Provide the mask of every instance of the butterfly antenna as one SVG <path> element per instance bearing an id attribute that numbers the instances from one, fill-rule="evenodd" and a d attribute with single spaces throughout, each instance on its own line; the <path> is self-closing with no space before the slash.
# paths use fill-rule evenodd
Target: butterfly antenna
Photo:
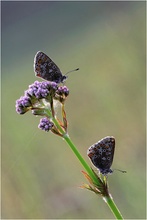
<path id="1" fill-rule="evenodd" d="M 65 74 L 66 75 L 71 72 L 78 71 L 80 69 L 78 68 L 75 69 L 70 71 Z"/>
<path id="2" fill-rule="evenodd" d="M 123 173 L 127 173 L 127 171 L 125 171 L 118 169 L 113 169 L 119 171 Z"/>

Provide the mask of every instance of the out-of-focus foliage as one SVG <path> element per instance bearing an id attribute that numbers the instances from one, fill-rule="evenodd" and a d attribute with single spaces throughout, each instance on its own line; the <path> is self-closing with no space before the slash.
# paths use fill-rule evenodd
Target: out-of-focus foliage
<path id="1" fill-rule="evenodd" d="M 86 160 L 90 163 L 86 155 L 87 148 L 105 136 L 112 135 L 116 138 L 116 149 L 112 168 L 127 170 L 127 174 L 116 172 L 109 177 L 109 187 L 115 201 L 126 219 L 145 219 L 145 87 L 145 2 L 114 2 L 20 2 L 10 2 L 2 2 L 2 218 L 20 219 L 31 218 L 36 219 L 65 218 L 89 218 L 106 219 L 114 217 L 101 199 L 88 191 L 78 188 L 85 180 L 81 172 L 83 168 L 64 141 L 50 133 L 46 133 L 38 129 L 39 117 L 34 117 L 29 113 L 22 116 L 18 115 L 15 110 L 15 102 L 23 93 L 26 88 L 36 80 L 33 70 L 33 58 L 37 51 L 41 50 L 51 57 L 64 73 L 79 66 L 80 71 L 70 74 L 66 83 L 70 90 L 70 94 L 66 103 L 66 108 L 70 136 Z"/>

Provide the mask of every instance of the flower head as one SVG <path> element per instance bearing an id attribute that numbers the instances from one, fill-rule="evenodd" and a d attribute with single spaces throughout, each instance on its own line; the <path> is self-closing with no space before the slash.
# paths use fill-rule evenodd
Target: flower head
<path id="1" fill-rule="evenodd" d="M 62 86 L 58 87 L 58 88 L 55 95 L 55 99 L 56 99 L 63 104 L 64 103 L 66 99 L 69 94 L 69 89 L 65 86 Z"/>
<path id="2" fill-rule="evenodd" d="M 27 112 L 32 106 L 31 100 L 30 97 L 25 96 L 21 96 L 20 99 L 16 100 L 16 112 L 19 114 L 23 114 Z"/>
<path id="3" fill-rule="evenodd" d="M 64 108 L 64 103 L 66 99 L 66 98 L 69 94 L 69 89 L 65 86 L 58 86 L 57 82 L 45 81 L 42 82 L 36 81 L 32 84 L 28 86 L 30 87 L 24 92 L 24 96 L 21 96 L 20 99 L 16 100 L 16 112 L 19 114 L 23 114 L 30 110 L 31 110 L 33 115 L 44 116 L 46 116 L 46 118 L 41 119 L 40 123 L 38 127 L 43 130 L 46 131 L 52 130 L 52 132 L 56 134 L 61 135 L 61 132 L 59 132 L 58 128 L 53 124 L 52 119 L 55 118 L 66 132 L 67 128 L 67 125 L 66 116 Z M 62 114 L 62 121 L 60 120 L 56 117 L 55 104 L 54 100 L 59 101 L 62 105 L 61 116 Z"/>
<path id="4" fill-rule="evenodd" d="M 28 90 L 25 91 L 25 93 L 27 96 L 34 97 L 37 99 L 41 99 L 43 98 L 48 99 L 49 97 L 47 96 L 54 96 L 55 92 L 56 91 L 58 87 L 57 83 L 48 81 L 46 81 L 40 82 L 36 81 L 31 85 L 30 85 Z"/>
<path id="5" fill-rule="evenodd" d="M 42 118 L 40 121 L 39 126 L 38 124 L 38 128 L 39 128 L 47 132 L 52 129 L 52 127 L 55 125 L 47 118 Z"/>

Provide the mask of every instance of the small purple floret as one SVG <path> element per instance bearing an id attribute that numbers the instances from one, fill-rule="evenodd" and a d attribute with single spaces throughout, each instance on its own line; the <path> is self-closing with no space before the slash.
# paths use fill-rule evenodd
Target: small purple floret
<path id="1" fill-rule="evenodd" d="M 69 94 L 69 89 L 65 86 L 61 86 L 59 87 L 58 88 L 57 92 L 59 95 L 63 95 L 64 94 L 66 96 L 70 95 Z"/>
<path id="2" fill-rule="evenodd" d="M 40 120 L 40 124 L 38 125 L 38 129 L 39 128 L 47 132 L 52 129 L 53 125 L 53 123 L 47 118 L 43 118 Z"/>
<path id="3" fill-rule="evenodd" d="M 16 100 L 16 112 L 19 114 L 25 114 L 23 113 L 27 112 L 28 108 L 31 107 L 32 103 L 31 105 L 31 101 L 30 98 L 26 96 L 22 96 L 22 97 L 19 98 L 21 99 Z"/>
<path id="4" fill-rule="evenodd" d="M 53 93 L 53 91 L 55 92 L 58 86 L 58 84 L 54 82 L 44 81 L 42 82 L 36 81 L 31 85 L 30 85 L 28 90 L 26 91 L 25 92 L 26 95 L 31 96 L 35 96 L 37 99 L 46 98 L 52 90 Z"/>

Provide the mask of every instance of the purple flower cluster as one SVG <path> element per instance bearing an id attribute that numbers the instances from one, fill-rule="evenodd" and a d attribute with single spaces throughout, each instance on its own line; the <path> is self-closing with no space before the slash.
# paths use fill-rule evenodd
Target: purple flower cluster
<path id="1" fill-rule="evenodd" d="M 40 124 L 38 125 L 38 129 L 39 128 L 47 132 L 52 129 L 52 127 L 55 125 L 47 118 L 43 118 L 40 120 Z"/>
<path id="2" fill-rule="evenodd" d="M 58 135 L 62 135 L 58 129 L 48 118 L 55 117 L 56 115 L 54 100 L 58 100 L 62 105 L 62 111 L 63 119 L 62 128 L 67 129 L 66 116 L 64 109 L 64 103 L 66 99 L 66 98 L 69 94 L 69 89 L 65 86 L 57 86 L 59 85 L 55 82 L 47 81 L 38 82 L 40 81 L 35 81 L 34 83 L 30 85 L 28 89 L 24 92 L 24 96 L 21 96 L 20 99 L 16 100 L 16 112 L 19 114 L 23 114 L 30 110 L 31 110 L 32 114 L 34 115 L 46 117 L 40 120 L 40 123 L 38 127 L 43 130 L 46 131 L 52 130 L 52 132 Z M 60 123 L 61 125 L 61 120 Z"/>
<path id="3" fill-rule="evenodd" d="M 25 94 L 29 96 L 33 96 L 37 99 L 47 98 L 47 97 L 50 93 L 54 93 L 57 89 L 58 87 L 57 83 L 48 81 L 38 82 L 40 81 L 36 81 L 31 85 L 30 85 L 28 90 L 24 92 L 26 93 Z"/>
<path id="4" fill-rule="evenodd" d="M 23 114 L 27 112 L 32 105 L 30 97 L 25 96 L 21 96 L 23 97 L 20 97 L 20 99 L 16 100 L 16 112 L 19 114 Z"/>
<path id="5" fill-rule="evenodd" d="M 55 99 L 62 103 L 63 104 L 64 103 L 66 99 L 69 94 L 69 89 L 65 86 L 62 86 L 58 87 L 58 88 L 55 95 Z"/>
<path id="6" fill-rule="evenodd" d="M 55 93 L 58 88 L 58 84 L 54 82 L 46 81 L 41 82 L 37 81 L 36 81 L 31 85 L 29 87 L 27 91 L 26 89 L 24 96 L 21 96 L 20 99 L 16 100 L 16 112 L 19 114 L 23 114 L 27 112 L 29 110 L 34 108 L 35 104 L 39 102 L 39 100 L 44 98 L 45 99 L 50 100 L 51 95 L 53 99 Z"/>
<path id="7" fill-rule="evenodd" d="M 65 86 L 61 86 L 57 88 L 59 89 L 55 92 L 60 95 L 65 95 L 66 98 L 69 94 L 69 89 Z"/>

